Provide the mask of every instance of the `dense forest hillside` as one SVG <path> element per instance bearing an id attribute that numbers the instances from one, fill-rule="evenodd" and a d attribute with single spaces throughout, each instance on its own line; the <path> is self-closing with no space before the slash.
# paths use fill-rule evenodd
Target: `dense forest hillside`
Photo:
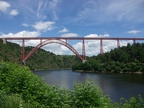
<path id="1" fill-rule="evenodd" d="M 103 54 L 100 54 L 96 56 L 90 57 L 88 61 L 83 64 L 79 63 L 73 66 L 73 70 L 90 71 L 96 72 L 111 73 L 128 72 L 144 72 L 144 43 L 138 43 L 134 44 L 127 44 L 127 46 L 119 47 L 121 48 L 116 48 L 110 51 Z"/>
<path id="2" fill-rule="evenodd" d="M 26 65 L 30 67 L 30 68 L 35 70 L 39 70 L 50 69 L 48 70 L 55 69 L 69 69 L 76 63 L 81 62 L 78 57 L 77 57 L 73 55 L 56 55 L 53 53 L 48 51 L 42 50 L 44 49 L 39 49 L 38 51 L 34 53 L 35 54 L 31 56 L 31 58 L 26 61 Z M 21 64 L 22 62 L 20 61 L 21 49 L 20 45 L 14 43 L 8 42 L 6 43 L 8 44 L 3 44 L 2 40 L 0 40 L 0 60 L 15 62 L 16 63 Z M 30 47 L 25 47 L 25 52 L 26 54 L 34 47 L 32 47 L 28 46 Z"/>
<path id="3" fill-rule="evenodd" d="M 74 70 L 88 71 L 95 72 L 101 72 L 105 73 L 109 72 L 111 73 L 128 72 L 144 72 L 144 43 L 137 43 L 135 44 L 127 44 L 127 46 L 119 47 L 121 48 L 116 48 L 106 53 L 97 55 L 98 56 L 87 57 L 87 61 L 83 64 L 79 58 L 74 55 L 55 55 L 54 53 L 40 49 L 36 52 L 26 61 L 26 65 L 35 70 L 42 70 L 61 69 L 68 69 L 72 68 Z M 16 63 L 21 64 L 22 62 L 20 61 L 21 49 L 20 45 L 14 43 L 8 42 L 6 43 L 8 44 L 3 44 L 2 40 L 0 40 L 0 60 L 15 62 Z M 29 46 L 27 47 L 25 47 L 25 53 L 28 54 L 31 50 L 34 47 Z"/>

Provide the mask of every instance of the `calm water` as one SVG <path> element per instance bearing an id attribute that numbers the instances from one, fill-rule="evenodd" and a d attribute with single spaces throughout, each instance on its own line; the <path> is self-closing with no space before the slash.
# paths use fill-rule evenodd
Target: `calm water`
<path id="1" fill-rule="evenodd" d="M 139 95 L 140 93 L 144 100 L 144 75 L 134 74 L 104 74 L 86 73 L 81 73 L 73 72 L 70 70 L 54 70 L 50 71 L 39 71 L 33 72 L 36 74 L 44 78 L 44 81 L 50 85 L 57 85 L 61 87 L 62 88 L 64 87 L 68 89 L 72 89 L 74 83 L 78 81 L 83 82 L 89 79 L 91 79 L 94 81 L 94 85 L 96 85 L 100 87 L 103 91 L 104 94 L 109 94 L 112 100 L 115 101 L 119 101 L 120 97 L 125 97 L 123 98 L 129 99 L 129 97 L 133 97 L 131 96 L 137 97 L 138 93 Z"/>

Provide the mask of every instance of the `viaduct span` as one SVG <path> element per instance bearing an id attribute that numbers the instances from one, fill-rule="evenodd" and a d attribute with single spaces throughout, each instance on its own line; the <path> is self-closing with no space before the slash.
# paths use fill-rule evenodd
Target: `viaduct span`
<path id="1" fill-rule="evenodd" d="M 120 45 L 120 40 L 133 40 L 133 43 L 137 43 L 135 42 L 139 40 L 144 40 L 144 38 L 118 38 L 102 37 L 1 37 L 0 39 L 2 39 L 4 44 L 6 44 L 6 41 L 9 40 L 21 40 L 22 44 L 21 47 L 22 45 L 21 52 L 21 60 L 24 62 L 28 60 L 38 49 L 45 45 L 52 43 L 57 43 L 63 45 L 72 51 L 78 58 L 82 60 L 83 64 L 86 60 L 85 45 L 85 40 L 99 40 L 100 42 L 100 54 L 103 54 L 104 53 L 103 48 L 103 40 L 113 40 L 117 41 L 117 46 L 119 49 Z M 25 53 L 25 41 L 27 40 L 39 40 L 39 41 L 38 45 L 33 48 L 26 56 Z M 82 54 L 79 54 L 68 42 L 68 40 L 78 40 L 82 41 Z"/>

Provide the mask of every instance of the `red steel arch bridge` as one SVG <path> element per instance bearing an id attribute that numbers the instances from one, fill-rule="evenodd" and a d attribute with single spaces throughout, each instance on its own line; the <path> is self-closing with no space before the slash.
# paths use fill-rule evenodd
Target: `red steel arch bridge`
<path id="1" fill-rule="evenodd" d="M 134 44 L 135 43 L 137 42 L 135 41 L 144 40 L 144 38 L 120 38 L 104 37 L 1 37 L 0 39 L 2 39 L 4 44 L 6 44 L 6 41 L 9 40 L 21 40 L 22 45 L 21 52 L 21 58 L 22 62 L 24 62 L 28 60 L 38 49 L 47 44 L 53 43 L 57 43 L 63 45 L 72 51 L 77 57 L 81 59 L 83 63 L 86 61 L 85 45 L 85 40 L 99 40 L 100 42 L 100 54 L 103 54 L 104 53 L 103 48 L 103 40 L 113 40 L 117 41 L 117 47 L 120 47 L 120 40 L 132 40 Z M 25 54 L 25 40 L 39 40 L 39 41 L 38 45 L 33 48 L 26 56 Z M 82 54 L 79 54 L 68 42 L 68 40 L 74 40 L 74 41 L 78 40 L 82 41 Z"/>

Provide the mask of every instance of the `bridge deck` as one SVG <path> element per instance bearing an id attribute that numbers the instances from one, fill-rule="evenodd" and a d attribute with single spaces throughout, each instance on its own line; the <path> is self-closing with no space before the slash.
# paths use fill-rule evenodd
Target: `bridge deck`
<path id="1" fill-rule="evenodd" d="M 0 37 L 0 39 L 13 40 L 24 40 L 22 39 L 27 40 L 39 40 L 43 39 L 41 40 L 46 39 L 59 39 L 74 40 L 84 40 L 82 39 L 87 40 L 144 40 L 144 38 L 122 38 L 118 37 L 120 38 L 113 37 L 115 38 L 107 37 Z"/>

